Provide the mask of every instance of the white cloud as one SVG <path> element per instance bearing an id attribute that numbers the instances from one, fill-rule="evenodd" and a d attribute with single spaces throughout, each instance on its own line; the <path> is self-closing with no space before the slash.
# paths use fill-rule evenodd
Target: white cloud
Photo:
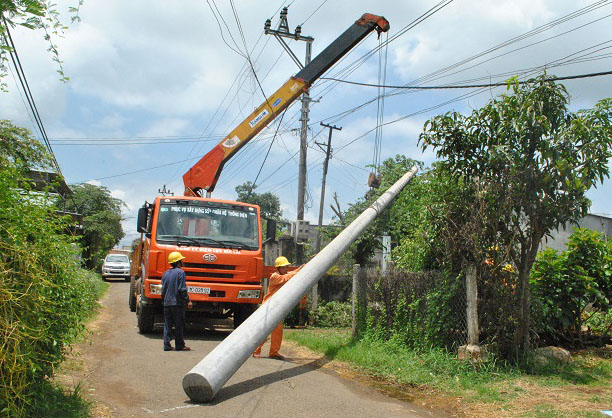
<path id="1" fill-rule="evenodd" d="M 220 30 L 205 1 L 191 0 L 174 3 L 157 0 L 85 2 L 80 11 L 82 22 L 70 28 L 63 39 L 57 39 L 66 74 L 72 80 L 67 84 L 60 83 L 42 34 L 16 27 L 13 33 L 37 106 L 50 137 L 128 137 L 222 135 L 232 129 L 262 101 L 260 89 L 251 72 L 242 73 L 234 87 L 230 88 L 246 62 L 223 42 L 221 35 L 234 47 L 227 28 Z M 387 84 L 400 85 L 441 69 L 590 4 L 585 0 L 468 0 L 453 2 L 388 45 Z M 182 190 L 181 176 L 194 161 L 170 165 L 174 161 L 203 156 L 216 142 L 182 143 L 175 141 L 168 144 L 95 146 L 57 145 L 55 151 L 69 182 L 111 177 L 102 181 L 88 181 L 120 193 L 129 206 L 126 216 L 135 216 L 135 211 L 146 198 L 150 202 L 164 183 L 179 194 Z M 358 109 L 354 108 L 377 95 L 377 89 L 340 84 L 328 91 L 332 83 L 322 81 L 312 89 L 312 97 L 322 101 L 312 104 L 310 115 L 312 133 L 322 132 L 316 141 L 325 143 L 328 132 L 318 125 L 321 119 L 344 128 L 333 133 L 332 145 L 335 154 L 330 163 L 327 189 L 338 192 L 343 205 L 362 195 L 374 150 L 374 131 L 342 148 L 376 126 L 376 102 Z M 497 74 L 551 63 L 560 58 L 612 38 L 610 19 L 588 24 L 610 13 L 610 4 L 483 57 L 482 61 L 517 48 L 525 48 L 449 76 L 429 79 L 426 85 L 445 84 L 462 80 L 487 80 Z M 436 107 L 466 92 L 462 91 L 431 91 L 391 96 L 385 100 L 385 122 L 413 115 L 383 128 L 382 159 L 399 153 L 429 163 L 435 159 L 431 149 L 422 154 L 416 142 L 425 120 L 449 110 L 468 111 L 499 93 L 501 89 Z M 366 11 L 386 16 L 391 24 L 390 38 L 430 8 L 434 3 L 381 0 L 375 4 L 359 0 L 351 3 L 350 11 L 344 2 L 327 2 L 309 19 L 320 3 L 292 2 L 288 19 L 291 28 L 305 21 L 302 34 L 314 36 L 313 53 L 317 54 Z M 271 16 L 277 26 L 276 4 L 251 2 L 236 4 L 249 49 L 259 42 L 251 57 L 263 89 L 268 96 L 298 70 L 275 40 L 262 34 L 263 21 Z M 289 159 L 299 148 L 299 137 L 287 133 L 276 139 L 259 178 L 261 192 L 273 190 L 280 195 L 286 217 L 295 218 L 297 163 Z M 213 196 L 233 199 L 235 185 L 254 180 L 270 144 L 270 138 L 251 145 L 227 163 Z M 348 73 L 338 73 L 377 46 L 376 36 L 370 36 L 326 75 L 375 84 L 378 80 L 378 54 Z M 611 91 L 608 77 L 566 82 L 574 108 L 588 108 Z M 10 93 L 0 96 L 0 118 L 8 118 L 21 125 L 34 128 L 10 75 Z M 309 182 L 313 196 L 313 209 L 307 214 L 317 219 L 322 153 L 308 149 Z M 610 67 L 609 58 L 549 69 L 552 74 L 565 75 L 601 71 Z M 216 2 L 238 44 L 243 46 L 229 5 L 224 2 Z M 286 112 L 281 131 L 299 127 L 299 102 Z M 607 181 L 594 195 L 594 207 L 604 207 L 611 187 Z M 304 55 L 304 43 L 287 41 L 301 59 Z M 274 123 L 262 135 L 271 138 L 277 129 Z M 124 222 L 134 234 L 133 219 Z M 125 172 L 137 172 L 128 176 L 112 177 Z"/>
<path id="2" fill-rule="evenodd" d="M 126 193 L 124 190 L 118 189 L 112 189 L 114 190 L 110 190 L 110 193 L 111 197 L 123 200 L 125 199 Z"/>

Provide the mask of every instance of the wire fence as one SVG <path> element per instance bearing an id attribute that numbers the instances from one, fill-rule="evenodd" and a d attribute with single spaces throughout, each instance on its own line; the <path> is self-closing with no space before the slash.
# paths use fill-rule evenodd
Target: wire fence
<path id="1" fill-rule="evenodd" d="M 465 282 L 459 279 L 451 280 L 436 272 L 407 272 L 391 268 L 384 271 L 372 268 L 364 269 L 367 292 L 368 316 L 365 331 L 381 333 L 384 338 L 398 337 L 410 346 L 443 346 L 454 348 L 467 343 L 467 330 Z"/>

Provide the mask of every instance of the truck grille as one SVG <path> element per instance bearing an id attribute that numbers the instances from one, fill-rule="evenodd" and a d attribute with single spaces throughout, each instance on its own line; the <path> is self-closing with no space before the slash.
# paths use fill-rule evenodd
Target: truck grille
<path id="1" fill-rule="evenodd" d="M 235 270 L 237 266 L 231 265 L 210 264 L 198 263 L 190 263 L 186 262 L 182 265 L 187 268 L 209 269 L 218 270 Z"/>
<path id="2" fill-rule="evenodd" d="M 186 271 L 186 275 L 188 278 L 190 277 L 194 277 L 215 278 L 225 278 L 230 279 L 234 277 L 234 275 L 232 274 L 224 273 L 202 272 Z"/>

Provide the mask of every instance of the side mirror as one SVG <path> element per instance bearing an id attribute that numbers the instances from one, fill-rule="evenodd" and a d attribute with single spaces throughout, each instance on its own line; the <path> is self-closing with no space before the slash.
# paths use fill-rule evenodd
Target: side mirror
<path id="1" fill-rule="evenodd" d="M 276 237 L 277 221 L 272 219 L 266 219 L 267 223 L 266 228 L 266 238 L 264 242 L 265 243 L 269 242 L 270 241 L 275 241 Z"/>
<path id="2" fill-rule="evenodd" d="M 146 207 L 142 207 L 138 210 L 137 221 L 137 232 L 143 233 L 147 233 L 148 232 L 147 228 L 147 224 L 148 210 Z"/>

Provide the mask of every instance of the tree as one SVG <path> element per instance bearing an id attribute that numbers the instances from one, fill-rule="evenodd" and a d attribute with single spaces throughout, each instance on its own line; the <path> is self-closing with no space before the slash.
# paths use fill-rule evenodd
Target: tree
<path id="1" fill-rule="evenodd" d="M 397 211 L 394 204 L 390 209 L 381 213 L 356 241 L 350 248 L 348 252 L 353 262 L 365 266 L 374 254 L 376 249 L 381 248 L 382 244 L 379 238 L 384 235 L 391 235 L 398 240 L 402 231 L 396 228 L 397 217 L 402 216 L 401 211 Z M 381 180 L 381 188 L 368 190 L 364 196 L 348 207 L 344 214 L 344 221 L 347 226 L 355 219 L 400 178 L 414 166 L 423 167 L 422 163 L 401 155 L 397 155 L 393 158 L 389 158 L 382 163 L 378 170 Z M 342 229 L 329 230 L 330 238 L 337 236 Z M 398 197 L 405 195 L 410 187 L 406 187 Z"/>
<path id="2" fill-rule="evenodd" d="M 34 30 L 39 30 L 44 32 L 44 39 L 49 42 L 49 46 L 48 50 L 52 56 L 52 60 L 56 62 L 58 66 L 58 71 L 62 81 L 68 81 L 63 70 L 62 62 L 59 58 L 59 52 L 56 45 L 52 42 L 52 36 L 60 36 L 67 27 L 60 22 L 60 14 L 56 9 L 57 4 L 42 0 L 0 0 L 0 88 L 6 91 L 6 84 L 3 80 L 7 73 L 8 68 L 7 65 L 8 62 L 7 53 L 13 51 L 9 44 L 8 27 L 22 26 Z M 72 22 L 80 21 L 79 10 L 85 0 L 75 0 L 76 7 L 69 7 Z"/>
<path id="3" fill-rule="evenodd" d="M 234 188 L 237 194 L 237 200 L 242 202 L 254 204 L 260 206 L 262 216 L 270 219 L 280 220 L 282 216 L 282 211 L 279 198 L 271 192 L 259 193 L 253 191 L 258 187 L 248 180 L 247 182 Z"/>
<path id="4" fill-rule="evenodd" d="M 6 166 L 10 164 L 23 173 L 32 168 L 47 169 L 51 167 L 51 160 L 43 145 L 38 141 L 32 137 L 30 131 L 25 128 L 17 127 L 7 120 L 0 120 L 0 166 Z"/>
<path id="5" fill-rule="evenodd" d="M 482 227 L 488 229 L 488 236 L 512 243 L 512 251 L 509 255 L 517 268 L 518 280 L 516 317 L 518 322 L 514 335 L 516 347 L 529 347 L 529 325 L 530 299 L 529 274 L 535 259 L 541 239 L 559 226 L 575 221 L 585 215 L 590 203 L 585 195 L 588 190 L 609 175 L 608 160 L 611 156 L 612 128 L 612 99 L 599 101 L 594 108 L 571 113 L 568 109 L 569 97 L 564 87 L 549 80 L 545 74 L 522 85 L 514 79 L 509 81 L 510 94 L 505 94 L 467 116 L 452 112 L 434 118 L 427 122 L 420 138 L 423 150 L 432 146 L 442 160 L 440 164 L 456 182 L 467 184 L 486 206 Z"/>
<path id="6" fill-rule="evenodd" d="M 97 186 L 85 183 L 71 186 L 74 195 L 66 203 L 66 210 L 73 211 L 84 216 L 83 221 L 83 235 L 81 240 L 83 247 L 83 257 L 88 268 L 93 269 L 98 268 L 101 264 L 102 260 L 109 250 L 119 242 L 124 235 L 121 224 L 121 208 L 125 205 L 121 200 L 112 197 L 108 189 L 102 186 Z"/>
<path id="7" fill-rule="evenodd" d="M 130 247 L 130 256 L 134 253 L 141 242 L 141 238 L 139 237 L 134 239 L 133 239 L 131 244 Z"/>

